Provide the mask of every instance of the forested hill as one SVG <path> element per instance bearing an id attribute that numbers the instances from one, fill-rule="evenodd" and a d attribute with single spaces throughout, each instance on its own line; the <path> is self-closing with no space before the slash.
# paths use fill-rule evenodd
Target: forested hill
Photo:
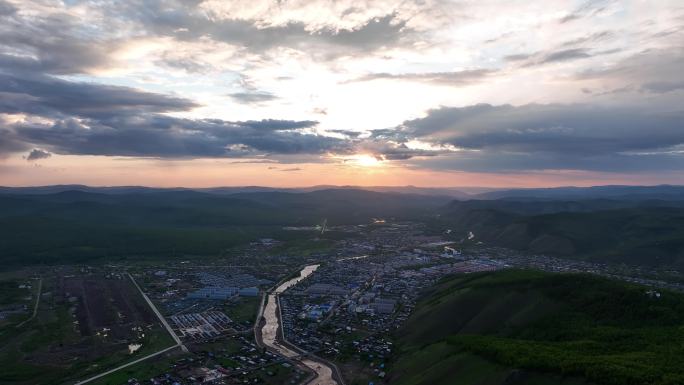
<path id="1" fill-rule="evenodd" d="M 551 201 L 534 201 L 495 200 L 491 201 L 479 201 L 453 202 L 440 211 L 439 217 L 432 222 L 435 231 L 443 232 L 448 231 L 454 240 L 463 240 L 470 231 L 476 237 L 470 241 L 520 250 L 527 253 L 545 254 L 607 262 L 684 267 L 684 201 L 645 200 L 641 201 L 605 200 Z"/>
<path id="2" fill-rule="evenodd" d="M 506 270 L 498 272 L 456 276 L 437 284 L 418 304 L 416 310 L 402 329 L 397 333 L 399 352 L 390 372 L 391 382 L 399 385 L 420 384 L 496 385 L 537 384 L 585 384 L 626 385 L 633 384 L 672 385 L 684 383 L 684 328 L 684 294 L 670 292 L 654 292 L 644 287 L 589 275 L 544 273 L 532 271 Z"/>
<path id="3" fill-rule="evenodd" d="M 51 263 L 65 263 L 77 261 L 89 261 L 99 257 L 154 256 L 167 257 L 172 254 L 217 255 L 226 248 L 250 242 L 260 238 L 301 236 L 301 234 L 283 233 L 282 226 L 314 226 L 326 220 L 330 225 L 371 223 L 374 218 L 393 218 L 397 220 L 421 220 L 449 202 L 449 197 L 377 192 L 351 189 L 332 189 L 301 193 L 267 191 L 220 194 L 183 190 L 152 190 L 110 193 L 73 190 L 36 194 L 6 193 L 0 195 L 0 260 L 4 265 L 42 262 Z"/>

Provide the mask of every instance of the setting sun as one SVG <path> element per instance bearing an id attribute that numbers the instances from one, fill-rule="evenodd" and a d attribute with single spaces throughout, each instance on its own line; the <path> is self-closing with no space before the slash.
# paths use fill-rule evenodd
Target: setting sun
<path id="1" fill-rule="evenodd" d="M 345 163 L 346 163 L 363 167 L 377 167 L 382 165 L 383 160 L 371 155 L 365 154 L 359 154 L 343 158 Z"/>

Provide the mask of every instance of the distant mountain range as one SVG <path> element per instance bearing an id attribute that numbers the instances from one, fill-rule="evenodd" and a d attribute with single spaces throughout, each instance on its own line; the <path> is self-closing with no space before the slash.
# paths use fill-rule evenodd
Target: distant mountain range
<path id="1" fill-rule="evenodd" d="M 481 199 L 509 199 L 513 198 L 518 199 L 545 199 L 554 200 L 599 199 L 603 198 L 618 199 L 636 199 L 640 200 L 649 199 L 678 200 L 684 200 L 684 186 L 668 185 L 642 186 L 604 185 L 606 186 L 540 188 L 499 190 L 477 194 L 474 198 Z"/>
<path id="2" fill-rule="evenodd" d="M 325 190 L 361 190 L 379 192 L 451 197 L 452 199 L 465 200 L 475 199 L 480 200 L 510 199 L 519 200 L 576 200 L 599 199 L 626 200 L 684 200 L 684 186 L 670 185 L 643 186 L 613 185 L 582 187 L 527 188 L 505 189 L 499 189 L 475 187 L 460 187 L 448 188 L 405 186 L 344 186 L 320 185 L 308 187 L 286 188 L 259 186 L 235 186 L 200 188 L 192 188 L 180 187 L 166 188 L 137 186 L 122 186 L 100 187 L 81 185 L 52 185 L 48 186 L 22 187 L 0 187 L 0 194 L 52 194 L 67 191 L 78 191 L 108 194 L 126 194 L 177 191 L 193 191 L 216 194 L 230 194 L 260 192 L 279 192 L 302 193 Z"/>
<path id="3" fill-rule="evenodd" d="M 684 186 L 604 186 L 585 188 L 524 189 L 489 192 L 471 195 L 452 189 L 437 189 L 408 186 L 363 188 L 319 186 L 295 189 L 282 189 L 254 186 L 195 189 L 181 188 L 155 188 L 134 186 L 94 187 L 75 185 L 37 187 L 0 188 L 0 258 L 17 262 L 32 259 L 39 261 L 129 255 L 166 255 L 170 252 L 213 255 L 227 248 L 264 237 L 292 237 L 282 231 L 282 226 L 313 226 L 325 220 L 331 225 L 369 223 L 378 218 L 424 222 L 432 234 L 447 233 L 456 241 L 464 239 L 469 232 L 475 233 L 474 241 L 533 253 L 644 265 L 671 266 L 684 269 Z"/>
<path id="4" fill-rule="evenodd" d="M 191 188 L 179 187 L 165 188 L 138 186 L 122 186 L 98 187 L 83 185 L 52 185 L 48 186 L 22 187 L 6 187 L 0 186 L 0 193 L 11 194 L 51 194 L 69 191 L 77 191 L 108 194 L 123 194 L 146 193 L 177 191 L 192 191 L 217 194 L 229 194 L 259 192 L 279 192 L 302 193 L 325 190 L 361 190 L 379 192 L 441 196 L 446 196 L 456 199 L 469 199 L 472 195 L 454 188 L 437 188 L 406 186 L 344 186 L 324 185 L 296 188 L 285 188 L 258 186 L 236 186 L 201 188 Z M 482 191 L 482 188 L 474 188 L 474 191 Z"/>

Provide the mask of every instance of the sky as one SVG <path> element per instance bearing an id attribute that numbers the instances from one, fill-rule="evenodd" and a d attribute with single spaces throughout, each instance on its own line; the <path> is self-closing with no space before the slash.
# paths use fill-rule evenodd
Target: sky
<path id="1" fill-rule="evenodd" d="M 517 187 L 618 184 L 684 184 L 684 1 L 596 1 L 306 0 L 205 0 L 94 1 L 0 0 L 0 185 L 17 186 L 63 184 L 177 186 L 197 187 L 251 185 L 292 187 L 318 185 L 383 185 Z"/>

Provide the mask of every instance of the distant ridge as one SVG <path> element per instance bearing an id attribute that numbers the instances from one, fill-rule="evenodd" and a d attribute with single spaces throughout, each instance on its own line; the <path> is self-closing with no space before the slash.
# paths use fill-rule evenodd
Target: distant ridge
<path id="1" fill-rule="evenodd" d="M 235 186 L 200 188 L 172 187 L 167 188 L 138 186 L 107 186 L 99 187 L 76 184 L 58 185 L 23 187 L 8 187 L 0 186 L 0 194 L 33 194 L 37 195 L 58 193 L 68 191 L 76 191 L 106 194 L 125 194 L 150 193 L 176 191 L 192 191 L 216 194 L 232 194 L 258 192 L 280 192 L 303 193 L 325 190 L 359 190 L 394 193 L 437 196 L 446 196 L 456 199 L 469 199 L 471 195 L 454 188 L 438 188 L 407 186 L 350 186 L 318 185 L 309 187 L 293 188 L 283 188 L 259 186 Z"/>
<path id="2" fill-rule="evenodd" d="M 582 199 L 637 199 L 642 200 L 646 199 L 679 200 L 684 199 L 684 186 L 672 185 L 639 186 L 621 185 L 606 185 L 605 186 L 577 187 L 535 188 L 523 189 L 512 189 L 487 192 L 475 195 L 474 198 L 479 199 L 543 199 L 556 200 L 561 199 L 565 200 Z"/>

